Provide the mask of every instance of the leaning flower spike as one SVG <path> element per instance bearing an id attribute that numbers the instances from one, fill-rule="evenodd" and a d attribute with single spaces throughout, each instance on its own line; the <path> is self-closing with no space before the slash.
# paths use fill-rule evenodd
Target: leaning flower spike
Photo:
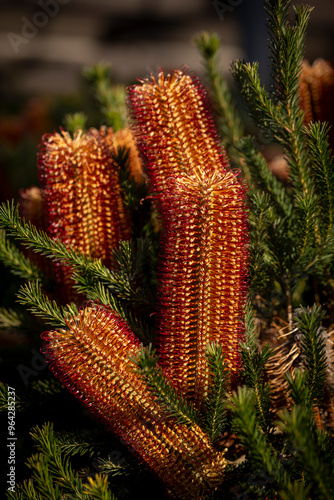
<path id="1" fill-rule="evenodd" d="M 112 252 L 121 240 L 126 240 L 130 238 L 130 229 L 129 218 L 124 207 L 122 193 L 118 175 L 118 167 L 113 158 L 110 146 L 112 133 L 111 129 L 101 128 L 100 130 L 90 129 L 86 132 L 80 130 L 75 133 L 73 138 L 65 131 L 44 136 L 38 158 L 39 175 L 42 186 L 42 193 L 45 205 L 47 224 L 47 231 L 50 236 L 61 241 L 94 258 L 100 258 L 105 265 L 109 267 L 113 265 Z M 62 265 L 57 265 L 56 271 L 58 284 L 64 284 L 68 290 L 71 282 L 71 271 Z"/>
<path id="2" fill-rule="evenodd" d="M 228 161 L 225 151 L 219 147 L 218 136 L 209 110 L 210 106 L 205 89 L 197 78 L 179 70 L 170 75 L 164 76 L 163 72 L 159 73 L 158 79 L 144 80 L 141 84 L 129 88 L 129 98 L 132 111 L 132 116 L 136 124 L 134 131 L 138 147 L 147 162 L 147 169 L 154 191 L 159 193 L 160 203 L 163 197 L 171 193 L 175 181 L 180 175 L 189 174 L 198 169 L 204 169 L 207 175 L 217 170 L 225 170 L 228 166 Z"/>
<path id="3" fill-rule="evenodd" d="M 237 378 L 241 362 L 239 344 L 243 337 L 243 316 L 247 285 L 248 231 L 245 207 L 245 188 L 229 168 L 225 152 L 219 145 L 204 90 L 198 80 L 177 70 L 172 76 L 165 77 L 161 72 L 156 80 L 147 81 L 130 89 L 130 98 L 138 146 L 147 161 L 147 171 L 157 198 L 164 227 L 159 268 L 158 313 L 157 331 L 159 352 L 163 369 L 172 384 L 188 399 L 200 407 L 208 390 L 209 376 L 205 354 L 206 347 L 209 342 L 219 342 L 223 347 L 225 362 L 228 367 L 233 381 Z"/>
<path id="4" fill-rule="evenodd" d="M 136 455 L 148 465 L 151 469 L 166 485 L 171 495 L 181 499 L 205 498 L 207 492 L 221 483 L 226 462 L 222 453 L 214 450 L 205 433 L 196 425 L 188 426 L 177 423 L 175 419 L 166 417 L 155 398 L 151 395 L 144 381 L 136 371 L 136 366 L 133 359 L 139 352 L 139 343 L 123 320 L 114 312 L 102 306 L 90 304 L 74 318 L 68 321 L 68 329 L 46 332 L 43 336 L 45 342 L 44 351 L 53 371 L 69 389 L 85 403 L 90 409 L 110 430 L 123 439 Z"/>

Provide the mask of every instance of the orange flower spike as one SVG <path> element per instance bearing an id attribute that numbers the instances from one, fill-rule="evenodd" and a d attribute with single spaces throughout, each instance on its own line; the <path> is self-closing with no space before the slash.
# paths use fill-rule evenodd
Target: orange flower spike
<path id="1" fill-rule="evenodd" d="M 90 256 L 101 259 L 106 266 L 112 267 L 113 263 L 112 252 L 119 242 L 130 238 L 130 229 L 129 218 L 124 207 L 121 189 L 118 177 L 118 167 L 114 163 L 108 144 L 106 131 L 103 127 L 101 130 L 90 129 L 86 132 L 77 131 L 72 139 L 71 135 L 65 131 L 44 136 L 38 158 L 39 173 L 48 223 L 47 231 L 50 236 L 59 240 Z M 57 265 L 58 282 L 70 284 L 71 270 L 61 265 Z"/>
<path id="2" fill-rule="evenodd" d="M 223 347 L 226 362 L 233 382 L 238 378 L 241 362 L 239 344 L 244 334 L 243 316 L 247 293 L 248 227 L 245 208 L 245 189 L 240 183 L 233 172 L 217 173 L 209 175 L 185 176 L 176 183 L 176 191 L 169 204 L 165 204 L 162 210 L 162 218 L 166 227 L 162 237 L 162 249 L 159 270 L 158 311 L 158 323 L 159 351 L 164 372 L 179 391 L 199 407 L 208 391 L 209 375 L 205 355 L 207 344 L 211 342 L 219 342 Z"/>
<path id="3" fill-rule="evenodd" d="M 139 344 L 126 324 L 116 313 L 102 306 L 90 305 L 80 311 L 77 317 L 68 321 L 68 330 L 51 331 L 42 335 L 44 342 L 44 350 L 51 369 L 67 388 L 84 402 L 95 415 L 113 432 L 124 440 L 130 448 L 165 484 L 171 495 L 181 499 L 204 498 L 208 491 L 217 487 L 222 482 L 226 462 L 222 453 L 213 449 L 207 437 L 200 428 L 195 425 L 189 428 L 165 417 L 142 379 L 136 371 L 136 367 L 132 359 L 138 352 Z"/>
<path id="4" fill-rule="evenodd" d="M 170 75 L 165 76 L 161 71 L 156 81 L 155 78 L 143 80 L 141 85 L 136 85 L 129 88 L 129 98 L 134 124 L 134 134 L 139 149 L 147 162 L 147 169 L 154 191 L 158 193 L 160 201 L 173 190 L 173 183 L 178 176 L 192 173 L 198 166 L 202 166 L 208 174 L 217 170 L 224 171 L 228 166 L 228 160 L 224 150 L 220 147 L 217 134 L 212 117 L 209 112 L 210 107 L 205 89 L 197 78 L 179 70 Z"/>

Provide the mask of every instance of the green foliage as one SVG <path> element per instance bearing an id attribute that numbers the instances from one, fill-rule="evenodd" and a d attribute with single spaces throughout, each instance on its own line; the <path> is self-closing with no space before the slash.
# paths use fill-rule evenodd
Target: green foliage
<path id="1" fill-rule="evenodd" d="M 133 359 L 138 367 L 138 372 L 147 384 L 152 393 L 157 399 L 166 414 L 166 418 L 170 417 L 175 419 L 178 423 L 190 426 L 194 424 L 200 425 L 201 417 L 192 405 L 185 400 L 170 384 L 168 380 L 164 376 L 161 369 L 158 365 L 158 359 L 150 344 L 146 349 L 141 348 L 137 358 Z"/>
<path id="2" fill-rule="evenodd" d="M 205 415 L 205 420 L 204 427 L 211 441 L 215 442 L 222 433 L 226 424 L 226 393 L 228 389 L 229 377 L 228 370 L 224 362 L 224 356 L 222 350 L 222 346 L 214 343 L 207 346 L 207 360 L 212 379 L 210 383 L 208 394 L 205 404 L 206 408 Z"/>
<path id="3" fill-rule="evenodd" d="M 270 432 L 272 425 L 272 410 L 269 385 L 264 380 L 264 369 L 267 362 L 272 353 L 271 349 L 267 344 L 260 351 L 256 337 L 254 321 L 254 316 L 249 303 L 246 313 L 246 341 L 241 346 L 242 357 L 244 372 L 244 378 L 247 386 L 253 390 L 253 395 L 255 403 L 256 413 L 259 418 L 261 427 L 264 432 Z"/>
<path id="4" fill-rule="evenodd" d="M 307 371 L 307 385 L 309 389 L 309 393 L 310 403 L 315 405 L 320 403 L 323 395 L 324 385 L 326 377 L 327 364 L 324 331 L 321 325 L 324 314 L 319 307 L 314 306 L 312 309 L 308 308 L 307 309 L 301 308 L 295 312 L 296 316 L 297 325 L 302 335 L 301 347 L 305 357 L 305 368 Z"/>
<path id="5" fill-rule="evenodd" d="M 208 83 L 217 113 L 217 124 L 227 152 L 233 166 L 242 169 L 248 179 L 248 173 L 246 169 L 246 165 L 242 162 L 240 156 L 237 151 L 236 145 L 243 135 L 243 124 L 235 105 L 233 97 L 229 86 L 222 72 L 219 68 L 218 63 L 219 38 L 217 34 L 211 34 L 206 32 L 202 32 L 196 36 L 194 41 L 203 58 L 204 68 Z"/>
<path id="6" fill-rule="evenodd" d="M 97 474 L 93 477 L 88 477 L 85 484 L 80 474 L 74 471 L 67 455 L 61 451 L 61 448 L 57 445 L 52 424 L 46 423 L 42 428 L 36 427 L 31 432 L 31 437 L 35 441 L 38 452 L 28 459 L 27 465 L 32 471 L 32 479 L 28 482 L 24 482 L 23 485 L 18 486 L 18 492 L 14 496 L 11 492 L 6 498 L 12 499 L 22 498 L 41 499 L 48 498 L 56 500 L 62 498 L 70 500 L 74 499 L 87 500 L 91 499 L 102 500 L 116 500 L 110 491 L 106 476 Z"/>
<path id="7" fill-rule="evenodd" d="M 266 473 L 271 481 L 280 481 L 280 484 L 284 484 L 287 480 L 282 466 L 279 460 L 277 460 L 277 454 L 275 450 L 269 442 L 268 439 L 262 431 L 257 416 L 256 405 L 256 396 L 254 390 L 244 387 L 239 387 L 238 390 L 233 392 L 230 401 L 230 409 L 232 410 L 234 419 L 233 422 L 243 445 L 251 452 L 249 459 L 251 460 L 259 472 Z"/>
<path id="8" fill-rule="evenodd" d="M 19 276 L 24 279 L 42 279 L 42 274 L 38 267 L 29 261 L 29 260 L 6 236 L 5 231 L 1 230 L 0 233 L 0 257 L 2 261 L 6 266 L 10 268 L 13 273 Z"/>
<path id="9" fill-rule="evenodd" d="M 150 255 L 150 242 L 146 239 L 138 239 L 136 249 L 133 242 L 122 242 L 120 248 L 114 253 L 119 266 L 119 271 L 112 271 L 104 266 L 100 260 L 95 260 L 84 255 L 72 248 L 50 238 L 42 231 L 38 230 L 29 222 L 20 219 L 17 208 L 13 204 L 3 203 L 0 207 L 0 226 L 6 228 L 11 235 L 22 242 L 27 246 L 55 261 L 62 262 L 71 266 L 73 270 L 73 279 L 76 283 L 77 290 L 85 295 L 88 299 L 97 300 L 106 305 L 110 305 L 114 309 L 134 328 L 134 332 L 141 338 L 146 341 L 150 340 L 152 325 L 148 320 L 144 322 L 141 318 L 136 317 L 136 313 L 131 312 L 129 306 L 139 313 L 144 310 L 146 312 L 154 306 L 152 290 L 145 285 L 144 274 L 147 270 L 147 260 Z M 38 283 L 28 283 L 21 288 L 19 295 L 20 303 L 29 304 L 32 311 L 53 324 L 65 325 L 63 313 L 58 307 L 56 303 L 41 293 Z M 63 310 L 67 314 L 73 311 L 72 306 Z"/>
<path id="10" fill-rule="evenodd" d="M 107 125 L 111 126 L 115 131 L 124 128 L 127 122 L 127 116 L 125 102 L 126 91 L 124 86 L 118 85 L 112 85 L 110 77 L 110 65 L 101 63 L 84 69 L 84 76 L 91 85 L 95 96 L 100 105 L 102 113 L 103 113 L 106 119 Z"/>
<path id="11" fill-rule="evenodd" d="M 108 481 L 106 476 L 100 474 L 96 474 L 94 478 L 88 477 L 88 482 L 84 488 L 84 493 L 92 500 L 115 500 L 115 496 L 109 491 Z"/>
<path id="12" fill-rule="evenodd" d="M 27 320 L 26 316 L 23 311 L 16 310 L 9 308 L 0 307 L 0 328 L 19 328 L 23 329 L 24 325 Z"/>
<path id="13" fill-rule="evenodd" d="M 316 429 L 313 419 L 312 409 L 308 406 L 296 405 L 290 411 L 284 410 L 280 416 L 280 427 L 290 441 L 292 447 L 296 450 L 295 457 L 296 460 L 304 472 L 306 483 L 309 483 L 311 493 L 310 498 L 331 499 L 333 495 L 334 483 L 332 472 L 334 463 L 333 458 L 333 445 L 325 434 Z"/>
<path id="14" fill-rule="evenodd" d="M 77 113 L 73 113 L 65 115 L 64 120 L 64 126 L 66 130 L 73 134 L 79 130 L 85 130 L 86 126 L 86 123 L 88 118 L 86 114 L 82 112 L 75 112 Z"/>
<path id="15" fill-rule="evenodd" d="M 35 282 L 29 282 L 21 287 L 17 295 L 20 304 L 26 305 L 31 312 L 37 316 L 43 318 L 49 325 L 60 327 L 58 326 L 67 327 L 66 319 L 75 316 L 78 311 L 74 303 L 60 308 L 55 301 L 49 299 L 46 295 L 42 293 L 39 282 Z"/>

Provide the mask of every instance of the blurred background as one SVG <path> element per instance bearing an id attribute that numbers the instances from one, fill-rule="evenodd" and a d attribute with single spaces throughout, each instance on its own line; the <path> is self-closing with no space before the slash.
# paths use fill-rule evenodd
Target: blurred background
<path id="1" fill-rule="evenodd" d="M 111 64 L 114 83 L 133 84 L 137 77 L 146 77 L 158 71 L 159 67 L 167 71 L 180 67 L 185 64 L 202 76 L 200 57 L 192 42 L 193 35 L 203 30 L 219 33 L 221 41 L 221 66 L 229 78 L 230 63 L 234 59 L 242 57 L 248 60 L 259 60 L 263 81 L 269 81 L 266 41 L 265 13 L 262 0 L 229 0 L 223 1 L 191 0 L 0 0 L 0 94 L 1 98 L 0 111 L 0 197 L 4 199 L 16 197 L 19 188 L 36 183 L 36 152 L 41 135 L 61 126 L 65 113 L 84 110 L 92 117 L 89 126 L 98 126 L 100 117 L 93 110 L 97 107 L 82 78 L 83 67 L 103 61 Z M 334 60 L 334 0 L 308 0 L 307 3 L 315 6 L 308 32 L 306 55 L 311 62 L 318 57 Z"/>

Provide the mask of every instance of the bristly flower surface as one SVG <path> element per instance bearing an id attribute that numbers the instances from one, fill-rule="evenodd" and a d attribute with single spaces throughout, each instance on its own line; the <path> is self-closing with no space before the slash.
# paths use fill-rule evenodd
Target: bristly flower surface
<path id="1" fill-rule="evenodd" d="M 138 353 L 139 343 L 123 320 L 111 310 L 91 303 L 80 311 L 77 317 L 68 321 L 68 328 L 44 333 L 43 338 L 45 342 L 44 351 L 52 370 L 65 386 L 85 403 L 90 409 L 110 430 L 123 439 L 134 453 L 149 466 L 152 471 L 165 483 L 171 495 L 181 499 L 205 498 L 207 492 L 221 483 L 226 462 L 222 453 L 214 450 L 205 433 L 196 424 L 190 427 L 180 424 L 164 415 L 159 405 L 136 370 L 133 359 Z"/>
<path id="2" fill-rule="evenodd" d="M 107 267 L 112 267 L 113 263 L 112 253 L 120 241 L 129 239 L 131 235 L 128 215 L 123 204 L 123 197 L 118 175 L 118 167 L 113 159 L 109 136 L 113 131 L 103 128 L 99 129 L 90 129 L 86 132 L 78 130 L 73 137 L 66 131 L 46 135 L 43 137 L 38 159 L 39 174 L 45 206 L 47 222 L 47 231 L 50 236 L 61 241 L 94 258 L 99 258 Z M 56 271 L 57 279 L 59 285 L 65 284 L 65 288 L 70 289 L 71 270 L 58 263 Z"/>
<path id="3" fill-rule="evenodd" d="M 157 79 L 146 80 L 130 89 L 130 99 L 138 146 L 147 162 L 146 168 L 158 203 L 164 228 L 160 255 L 157 324 L 158 350 L 164 371 L 175 387 L 185 396 L 200 407 L 207 392 L 209 377 L 205 353 L 207 344 L 214 341 L 222 344 L 226 364 L 230 370 L 232 379 L 236 379 L 241 363 L 239 344 L 243 337 L 243 316 L 247 289 L 248 227 L 245 206 L 245 188 L 237 178 L 237 174 L 231 171 L 224 151 L 218 142 L 205 91 L 197 79 L 177 70 L 172 76 L 160 73 Z"/>
<path id="4" fill-rule="evenodd" d="M 204 167 L 207 174 L 227 169 L 229 164 L 225 151 L 219 147 L 218 135 L 210 111 L 210 105 L 206 90 L 197 78 L 178 69 L 171 75 L 165 75 L 161 71 L 157 78 L 143 80 L 141 85 L 137 85 L 129 88 L 129 98 L 132 116 L 135 123 L 134 132 L 138 147 L 146 161 L 146 166 L 154 192 L 159 193 L 159 201 L 172 193 L 175 181 L 182 175 L 190 174 Z"/>

